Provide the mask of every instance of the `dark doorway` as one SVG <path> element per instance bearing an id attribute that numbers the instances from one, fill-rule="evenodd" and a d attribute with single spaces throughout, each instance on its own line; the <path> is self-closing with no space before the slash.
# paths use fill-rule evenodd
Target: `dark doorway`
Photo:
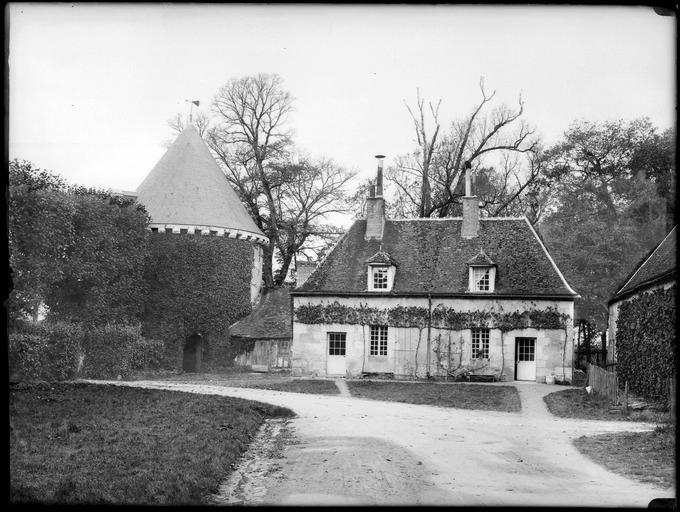
<path id="1" fill-rule="evenodd" d="M 183 357 L 183 370 L 186 372 L 199 372 L 201 367 L 203 348 L 203 337 L 197 333 L 188 337 L 185 342 Z"/>

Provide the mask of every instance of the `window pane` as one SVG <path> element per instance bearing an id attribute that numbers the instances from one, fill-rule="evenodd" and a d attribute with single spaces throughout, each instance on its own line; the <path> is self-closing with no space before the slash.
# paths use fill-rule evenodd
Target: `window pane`
<path id="1" fill-rule="evenodd" d="M 346 333 L 328 333 L 328 354 L 331 355 L 346 356 Z"/>
<path id="2" fill-rule="evenodd" d="M 387 289 L 387 267 L 372 267 L 373 275 L 373 289 Z"/>
<path id="3" fill-rule="evenodd" d="M 472 328 L 472 359 L 489 359 L 489 345 L 490 329 L 486 328 Z"/>
<path id="4" fill-rule="evenodd" d="M 473 267 L 473 291 L 489 291 L 490 279 L 490 272 L 489 268 Z"/>
<path id="5" fill-rule="evenodd" d="M 372 326 L 370 328 L 370 346 L 369 355 L 376 356 L 387 356 L 387 326 Z"/>

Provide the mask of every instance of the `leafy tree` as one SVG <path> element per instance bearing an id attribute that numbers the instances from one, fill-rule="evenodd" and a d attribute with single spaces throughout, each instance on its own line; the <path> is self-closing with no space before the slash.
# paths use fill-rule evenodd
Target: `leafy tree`
<path id="1" fill-rule="evenodd" d="M 37 320 L 40 308 L 44 304 L 48 291 L 62 278 L 67 257 L 67 249 L 72 245 L 74 236 L 71 218 L 75 211 L 75 199 L 65 192 L 65 182 L 55 174 L 35 167 L 29 162 L 15 159 L 9 163 L 8 224 L 11 276 L 13 289 L 10 295 L 9 306 L 10 319 L 29 317 Z"/>
<path id="2" fill-rule="evenodd" d="M 668 212 L 674 212 L 674 196 L 661 188 L 674 188 L 674 162 L 668 145 L 674 138 L 674 132 L 665 132 L 661 137 L 649 120 L 644 118 L 626 122 L 622 120 L 599 123 L 584 121 L 575 122 L 565 133 L 563 139 L 541 155 L 543 193 L 541 198 L 543 214 L 539 227 L 549 249 L 568 280 L 582 297 L 576 302 L 579 316 L 596 322 L 601 329 L 605 325 L 607 301 L 642 257 L 664 237 L 669 229 Z"/>
<path id="3" fill-rule="evenodd" d="M 30 162 L 14 160 L 10 164 L 9 209 L 9 245 L 14 289 L 10 297 L 10 317 L 15 320 L 27 316 L 37 319 L 40 306 L 46 306 L 48 318 L 98 323 L 139 319 L 144 293 L 144 284 L 141 278 L 146 248 L 148 216 L 142 207 L 131 201 L 112 197 L 108 192 L 80 187 L 68 187 L 62 179 L 52 173 L 33 167 Z"/>
<path id="4" fill-rule="evenodd" d="M 89 191 L 81 189 L 70 189 L 69 193 L 75 200 L 75 207 L 71 219 L 73 234 L 72 243 L 67 247 L 61 279 L 53 284 L 47 296 L 51 316 L 64 320 L 83 321 L 98 324 L 109 322 L 140 320 L 145 296 L 145 284 L 143 279 L 144 263 L 147 251 L 147 234 L 148 216 L 143 208 L 129 201 L 121 201 L 103 191 Z"/>

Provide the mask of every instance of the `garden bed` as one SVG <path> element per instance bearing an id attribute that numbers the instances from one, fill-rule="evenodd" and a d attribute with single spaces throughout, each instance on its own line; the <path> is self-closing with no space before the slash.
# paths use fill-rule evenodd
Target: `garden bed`
<path id="1" fill-rule="evenodd" d="M 347 384 L 353 397 L 365 398 L 379 400 L 467 409 L 486 410 L 506 412 L 518 412 L 522 409 L 519 395 L 515 387 L 494 385 L 450 383 L 434 383 L 430 382 L 416 383 L 403 382 L 355 381 L 349 380 Z"/>
<path id="2" fill-rule="evenodd" d="M 202 504 L 208 494 L 215 493 L 266 418 L 293 416 L 288 409 L 235 398 L 103 385 L 58 383 L 10 386 L 10 499 L 12 503 L 177 505 Z"/>

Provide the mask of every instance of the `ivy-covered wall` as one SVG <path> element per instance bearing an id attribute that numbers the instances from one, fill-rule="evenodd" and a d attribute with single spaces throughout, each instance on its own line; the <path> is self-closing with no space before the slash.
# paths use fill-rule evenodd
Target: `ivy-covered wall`
<path id="1" fill-rule="evenodd" d="M 148 299 L 145 305 L 143 325 L 145 337 L 165 340 L 166 347 L 163 363 L 165 367 L 181 367 L 184 343 L 187 337 L 195 333 L 200 333 L 204 339 L 203 369 L 225 366 L 229 365 L 228 344 L 228 326 L 251 312 L 250 292 L 254 251 L 251 242 L 232 238 L 187 234 L 151 233 L 149 239 L 149 254 L 145 266 L 144 278 L 148 286 Z"/>
<path id="2" fill-rule="evenodd" d="M 676 344 L 675 309 L 676 285 L 666 289 L 659 288 L 619 303 L 616 325 L 617 372 L 620 382 L 628 381 L 631 391 L 648 399 L 661 400 L 667 398 L 668 379 L 676 375 L 674 352 Z"/>

